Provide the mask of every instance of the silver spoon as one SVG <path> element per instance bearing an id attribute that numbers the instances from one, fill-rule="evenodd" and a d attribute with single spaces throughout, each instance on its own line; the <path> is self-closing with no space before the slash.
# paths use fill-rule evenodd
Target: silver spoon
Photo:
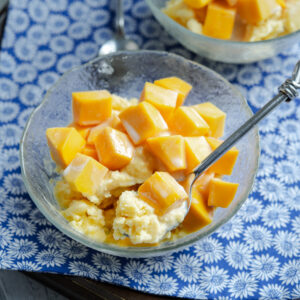
<path id="1" fill-rule="evenodd" d="M 295 67 L 291 78 L 286 80 L 279 88 L 279 93 L 239 128 L 234 132 L 199 165 L 193 172 L 195 176 L 192 181 L 189 192 L 189 200 L 187 214 L 191 204 L 192 198 L 191 194 L 193 185 L 199 176 L 221 157 L 237 142 L 246 134 L 257 124 L 264 118 L 280 104 L 285 101 L 289 102 L 298 96 L 298 89 L 300 89 L 300 61 L 298 61 Z"/>
<path id="2" fill-rule="evenodd" d="M 106 55 L 115 52 L 123 50 L 138 50 L 138 45 L 133 41 L 127 38 L 126 39 L 124 28 L 124 17 L 123 4 L 123 0 L 116 0 L 116 14 L 115 25 L 116 27 L 114 35 L 112 39 L 108 41 L 103 44 L 99 51 L 99 55 Z"/>
<path id="3" fill-rule="evenodd" d="M 189 195 L 186 214 L 187 215 L 190 209 L 191 204 L 192 200 L 192 189 L 195 182 L 199 177 L 205 171 L 214 163 L 219 159 L 237 142 L 246 134 L 257 124 L 264 118 L 280 104 L 285 101 L 289 102 L 298 96 L 298 89 L 300 89 L 300 61 L 298 61 L 295 67 L 291 78 L 286 80 L 279 88 L 279 93 L 271 100 L 266 104 L 255 114 L 247 121 L 234 132 L 217 148 L 206 158 L 202 162 L 199 166 L 194 169 L 193 173 L 190 174 L 194 176 L 193 177 L 189 190 Z M 179 223 L 169 228 L 169 232 L 174 229 L 181 223 Z"/>

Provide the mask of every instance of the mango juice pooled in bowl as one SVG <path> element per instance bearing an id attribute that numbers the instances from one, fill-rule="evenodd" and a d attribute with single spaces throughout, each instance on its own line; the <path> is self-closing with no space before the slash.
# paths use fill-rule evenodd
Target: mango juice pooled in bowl
<path id="1" fill-rule="evenodd" d="M 226 114 L 211 103 L 207 102 L 191 106 L 182 106 L 192 87 L 186 82 L 174 76 L 157 80 L 153 83 L 146 82 L 139 101 L 133 99 L 129 101 L 105 90 L 76 92 L 72 93 L 73 121 L 68 127 L 48 128 L 46 134 L 51 155 L 61 176 L 55 183 L 54 191 L 61 208 L 61 213 L 75 229 L 97 241 L 117 244 L 121 246 L 155 245 L 160 242 L 178 238 L 198 230 L 211 223 L 215 207 L 227 207 L 232 202 L 239 184 L 222 181 L 222 175 L 231 175 L 239 151 L 234 147 L 197 179 L 192 191 L 192 203 L 188 212 L 188 194 L 194 169 L 214 150 L 223 142 L 219 139 L 224 132 Z"/>
<path id="2" fill-rule="evenodd" d="M 164 13 L 183 26 L 195 33 L 205 35 L 214 38 L 229 40 L 253 42 L 275 38 L 300 30 L 300 0 L 169 0 L 163 10 Z"/>

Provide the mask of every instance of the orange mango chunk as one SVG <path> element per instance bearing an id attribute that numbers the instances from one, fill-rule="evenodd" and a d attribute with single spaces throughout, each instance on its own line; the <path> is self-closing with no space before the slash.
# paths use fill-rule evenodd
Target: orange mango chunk
<path id="1" fill-rule="evenodd" d="M 72 93 L 73 116 L 74 122 L 80 125 L 94 125 L 99 123 L 107 119 L 111 116 L 112 110 L 112 96 L 108 91 L 104 90 L 100 90 L 98 91 L 90 91 L 76 92 Z"/>
<path id="2" fill-rule="evenodd" d="M 185 3 L 189 6 L 195 9 L 198 9 L 203 7 L 210 3 L 213 0 L 184 0 Z"/>
<path id="3" fill-rule="evenodd" d="M 192 107 L 183 106 L 177 108 L 172 115 L 168 122 L 170 128 L 174 133 L 179 134 L 183 136 L 199 136 L 206 135 L 209 131 L 209 126 L 206 122 Z"/>
<path id="4" fill-rule="evenodd" d="M 211 223 L 212 221 L 210 214 L 210 209 L 207 204 L 207 201 L 201 193 L 195 188 L 193 188 L 192 191 L 192 200 L 189 212 L 182 223 L 182 227 L 185 232 L 190 233 L 198 230 Z"/>
<path id="5" fill-rule="evenodd" d="M 124 130 L 119 117 L 117 116 L 119 115 L 114 115 L 110 117 L 110 118 L 96 126 L 92 128 L 91 129 L 88 137 L 87 142 L 89 145 L 94 145 L 95 140 L 98 135 L 104 128 L 108 127 L 108 126 L 118 130 L 123 131 Z"/>
<path id="6" fill-rule="evenodd" d="M 137 145 L 142 143 L 148 138 L 156 135 L 162 131 L 168 130 L 168 127 L 162 116 L 158 110 L 154 106 L 147 102 L 142 102 L 137 105 L 130 107 L 121 112 L 119 116 L 123 125 L 132 141 Z"/>
<path id="7" fill-rule="evenodd" d="M 239 153 L 239 151 L 236 147 L 232 147 L 234 148 L 229 149 L 223 156 L 210 167 L 210 171 L 223 175 L 231 175 Z M 223 141 L 210 137 L 206 137 L 206 139 L 208 143 L 211 147 L 213 151 L 220 145 Z"/>
<path id="8" fill-rule="evenodd" d="M 122 168 L 126 166 L 130 162 L 133 157 L 134 152 L 134 148 L 126 134 L 110 127 L 106 127 L 98 134 L 95 140 L 95 147 L 97 152 L 98 158 L 100 162 L 111 170 L 117 170 Z"/>
<path id="9" fill-rule="evenodd" d="M 88 126 L 82 126 L 77 124 L 73 122 L 74 123 L 69 124 L 68 127 L 74 127 L 81 135 L 85 140 L 87 139 L 89 134 L 92 127 Z"/>
<path id="10" fill-rule="evenodd" d="M 214 38 L 225 39 L 230 39 L 233 31 L 236 13 L 236 8 L 232 7 L 225 3 L 219 0 L 210 3 L 208 6 L 207 12 L 203 28 L 203 34 Z M 253 0 L 248 0 L 251 1 Z"/>
<path id="11" fill-rule="evenodd" d="M 213 104 L 210 102 L 207 102 L 192 106 L 205 121 L 206 121 L 210 128 L 210 135 L 217 138 L 223 136 L 224 132 L 226 116 L 226 113 L 225 113 Z"/>
<path id="12" fill-rule="evenodd" d="M 182 105 L 192 88 L 192 86 L 188 83 L 179 78 L 175 77 L 167 77 L 169 78 L 164 78 L 154 81 L 154 85 L 160 86 L 166 89 L 169 89 L 173 91 L 178 93 L 177 96 L 177 101 L 176 106 L 178 107 Z"/>
<path id="13" fill-rule="evenodd" d="M 146 101 L 148 102 L 158 109 L 162 116 L 167 120 L 176 107 L 177 100 L 178 94 L 172 90 L 161 87 L 148 82 L 146 82 L 140 98 L 141 101 Z"/>
<path id="14" fill-rule="evenodd" d="M 75 190 L 79 192 L 90 196 L 94 195 L 99 184 L 108 171 L 108 169 L 104 166 L 94 159 L 81 153 L 77 153 L 75 157 L 65 170 L 64 169 L 63 175 L 66 180 L 71 186 Z"/>
<path id="15" fill-rule="evenodd" d="M 90 145 L 86 144 L 84 148 L 82 149 L 81 153 L 85 155 L 89 156 L 97 160 L 98 160 L 98 157 L 96 149 L 94 145 Z"/>
<path id="16" fill-rule="evenodd" d="M 277 0 L 239 0 L 237 4 L 237 11 L 240 17 L 246 22 L 254 25 L 266 19 L 274 12 L 274 8 L 275 8 L 277 4 Z"/>
<path id="17" fill-rule="evenodd" d="M 204 137 L 187 137 L 189 138 L 185 138 L 186 154 L 187 164 L 187 170 L 186 168 L 187 173 L 189 173 L 193 171 L 212 151 L 210 146 Z"/>
<path id="18" fill-rule="evenodd" d="M 233 200 L 237 191 L 239 184 L 235 183 L 227 182 L 217 178 L 213 178 L 215 179 L 212 179 L 209 186 L 209 190 L 208 205 L 211 206 L 218 207 L 227 208 Z"/>
<path id="19" fill-rule="evenodd" d="M 77 153 L 82 150 L 86 143 L 84 139 L 76 129 L 72 127 L 62 127 L 58 128 L 47 128 L 46 135 L 48 144 L 52 158 L 60 167 L 64 168 L 73 160 Z"/>
<path id="20" fill-rule="evenodd" d="M 139 187 L 138 191 L 139 197 L 150 205 L 155 209 L 156 214 L 163 215 L 167 212 L 179 206 L 182 202 L 186 200 L 188 196 L 184 189 L 169 173 L 165 172 L 156 172 L 151 176 Z"/>
<path id="21" fill-rule="evenodd" d="M 147 140 L 147 144 L 149 145 L 150 151 L 164 163 L 170 171 L 174 171 L 181 170 L 186 168 L 186 163 L 185 146 L 183 137 L 178 135 L 172 136 L 164 136 L 149 138 Z"/>

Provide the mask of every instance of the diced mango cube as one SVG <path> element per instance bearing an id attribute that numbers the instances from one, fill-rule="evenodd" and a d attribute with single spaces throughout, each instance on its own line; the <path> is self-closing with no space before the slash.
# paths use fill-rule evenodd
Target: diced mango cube
<path id="1" fill-rule="evenodd" d="M 126 166 L 130 162 L 133 157 L 134 152 L 134 148 L 126 134 L 110 127 L 106 127 L 98 134 L 95 140 L 95 146 L 98 156 L 100 162 L 111 170 L 117 170 L 122 168 Z"/>
<path id="2" fill-rule="evenodd" d="M 187 170 L 186 168 L 187 173 L 189 173 L 193 171 L 212 151 L 210 146 L 204 137 L 187 137 L 189 138 L 185 138 L 186 154 L 187 164 Z"/>
<path id="3" fill-rule="evenodd" d="M 114 115 L 110 117 L 110 118 L 96 126 L 92 128 L 91 129 L 88 137 L 87 142 L 89 145 L 94 145 L 95 140 L 98 135 L 104 128 L 108 127 L 108 126 L 121 131 L 124 131 L 124 129 L 118 116 L 119 115 Z"/>
<path id="4" fill-rule="evenodd" d="M 189 212 L 182 223 L 182 227 L 185 232 L 190 233 L 198 230 L 211 223 L 212 221 L 210 214 L 210 209 L 207 204 L 207 201 L 201 193 L 195 188 L 193 188 L 192 191 L 192 200 Z"/>
<path id="5" fill-rule="evenodd" d="M 219 137 L 223 136 L 224 132 L 226 116 L 226 113 L 225 113 L 213 104 L 210 102 L 207 102 L 192 106 L 205 121 L 206 121 L 210 128 L 210 136 L 218 138 Z"/>
<path id="6" fill-rule="evenodd" d="M 174 171 L 181 170 L 186 168 L 186 164 L 185 145 L 183 137 L 178 135 L 172 136 L 165 136 L 149 138 L 147 140 L 147 144 L 149 145 L 150 151 L 164 163 L 170 171 Z"/>
<path id="7" fill-rule="evenodd" d="M 185 3 L 189 6 L 195 9 L 198 9 L 203 7 L 210 3 L 213 0 L 184 0 Z"/>
<path id="8" fill-rule="evenodd" d="M 246 22 L 250 24 L 256 24 L 266 19 L 273 13 L 276 6 L 277 5 L 276 0 L 239 0 L 237 4 L 237 10 L 240 17 Z"/>
<path id="9" fill-rule="evenodd" d="M 177 96 L 177 101 L 176 106 L 178 107 L 182 105 L 192 88 L 192 86 L 188 83 L 177 77 L 166 77 L 168 78 L 164 78 L 157 80 L 154 81 L 154 84 L 162 87 L 166 89 L 169 89 L 173 91 L 178 93 Z"/>
<path id="10" fill-rule="evenodd" d="M 233 200 L 237 191 L 239 184 L 235 183 L 227 182 L 217 178 L 215 178 L 210 181 L 209 190 L 208 205 L 210 206 L 227 208 Z"/>
<path id="11" fill-rule="evenodd" d="M 186 200 L 188 196 L 184 189 L 169 173 L 165 172 L 156 172 L 151 176 L 139 187 L 138 191 L 139 197 L 153 207 L 158 215 L 163 215 L 167 212 L 179 206 L 182 202 Z"/>
<path id="12" fill-rule="evenodd" d="M 168 127 L 162 116 L 158 110 L 154 106 L 147 102 L 142 102 L 137 105 L 130 107 L 121 112 L 119 116 L 123 125 L 135 145 L 140 144 L 150 137 L 154 136 L 160 132 L 168 130 Z"/>
<path id="13" fill-rule="evenodd" d="M 172 115 L 168 122 L 170 130 L 177 134 L 184 136 L 199 136 L 206 135 L 209 131 L 209 126 L 201 116 L 191 107 L 181 106 L 176 109 Z"/>
<path id="14" fill-rule="evenodd" d="M 98 157 L 96 149 L 94 145 L 90 145 L 86 144 L 84 148 L 82 149 L 81 153 L 85 155 L 89 156 L 97 160 L 98 160 Z"/>
<path id="15" fill-rule="evenodd" d="M 158 109 L 162 116 L 166 119 L 170 118 L 169 117 L 176 107 L 178 93 L 173 91 L 148 82 L 146 82 L 140 98 L 141 101 L 146 101 L 148 102 Z"/>
<path id="16" fill-rule="evenodd" d="M 223 175 L 231 175 L 239 153 L 239 151 L 236 147 L 232 147 L 234 148 L 229 149 L 223 156 L 210 167 L 210 171 Z M 208 143 L 211 147 L 213 151 L 219 146 L 220 146 L 223 141 L 210 137 L 206 137 L 206 139 Z"/>
<path id="17" fill-rule="evenodd" d="M 48 128 L 46 134 L 48 144 L 52 158 L 60 167 L 65 168 L 74 158 L 76 154 L 82 150 L 86 143 L 83 137 L 78 133 L 76 129 L 72 127 Z"/>
<path id="18" fill-rule="evenodd" d="M 102 179 L 107 173 L 108 169 L 97 161 L 90 157 L 80 153 L 77 153 L 75 157 L 65 170 L 64 169 L 63 175 L 66 180 L 71 186 L 75 190 L 86 195 L 90 196 L 94 195 Z"/>
<path id="19" fill-rule="evenodd" d="M 73 116 L 74 122 L 80 125 L 94 125 L 104 121 L 110 117 L 112 112 L 112 96 L 108 91 L 104 90 L 97 91 L 92 91 L 76 92 L 72 93 Z"/>
<path id="20" fill-rule="evenodd" d="M 85 140 L 87 139 L 89 134 L 92 127 L 90 126 L 83 126 L 79 125 L 74 122 L 70 124 L 69 123 L 68 127 L 74 127 L 81 135 Z"/>
<path id="21" fill-rule="evenodd" d="M 232 7 L 225 3 L 219 0 L 210 3 L 208 6 L 207 12 L 203 28 L 203 34 L 214 38 L 225 39 L 230 39 L 233 31 L 236 13 L 236 8 Z M 251 1 L 253 0 L 248 0 Z"/>

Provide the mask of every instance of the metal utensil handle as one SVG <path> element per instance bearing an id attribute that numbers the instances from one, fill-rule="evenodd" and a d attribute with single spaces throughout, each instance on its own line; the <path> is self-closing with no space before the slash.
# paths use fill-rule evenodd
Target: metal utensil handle
<path id="1" fill-rule="evenodd" d="M 287 79 L 279 88 L 279 93 L 245 123 L 233 133 L 200 164 L 194 171 L 195 177 L 193 183 L 199 176 L 204 171 L 225 154 L 227 150 L 228 150 L 247 133 L 260 121 L 282 102 L 291 100 L 298 96 L 297 90 L 300 89 L 300 62 L 299 60 L 294 69 L 293 74 L 291 79 Z"/>
<path id="2" fill-rule="evenodd" d="M 123 0 L 116 0 L 116 17 L 115 21 L 116 25 L 116 34 L 122 36 L 124 36 L 125 35 L 124 26 L 125 21 L 124 20 L 123 1 Z"/>

